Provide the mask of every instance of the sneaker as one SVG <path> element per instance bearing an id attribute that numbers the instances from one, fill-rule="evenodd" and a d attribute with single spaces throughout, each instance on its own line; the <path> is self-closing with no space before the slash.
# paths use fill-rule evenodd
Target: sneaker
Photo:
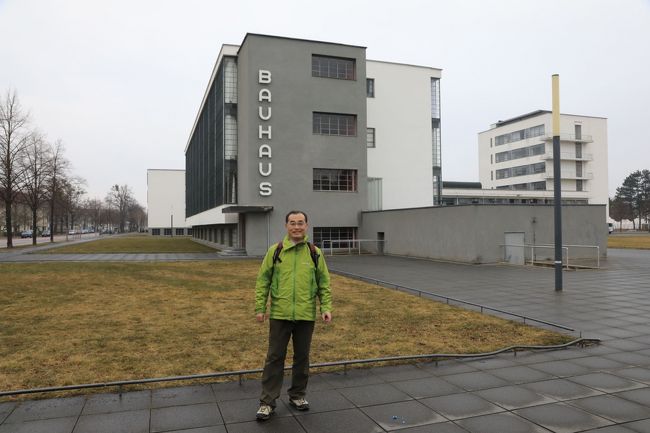
<path id="1" fill-rule="evenodd" d="M 259 408 L 256 414 L 256 419 L 259 420 L 268 420 L 274 412 L 274 408 L 271 406 L 267 404 L 263 403 L 261 403 Z"/>
<path id="2" fill-rule="evenodd" d="M 290 398 L 289 401 L 290 405 L 294 407 L 296 409 L 300 411 L 304 411 L 309 410 L 309 405 L 308 401 L 303 398 L 293 399 Z"/>

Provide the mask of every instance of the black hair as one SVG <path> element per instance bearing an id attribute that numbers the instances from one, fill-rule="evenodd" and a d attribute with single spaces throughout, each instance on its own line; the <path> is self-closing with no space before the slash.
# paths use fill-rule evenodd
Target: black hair
<path id="1" fill-rule="evenodd" d="M 288 212 L 285 217 L 285 223 L 288 223 L 289 221 L 289 216 L 292 215 L 296 214 L 300 214 L 304 215 L 306 224 L 308 222 L 308 218 L 307 214 L 303 211 L 299 210 L 292 210 Z"/>

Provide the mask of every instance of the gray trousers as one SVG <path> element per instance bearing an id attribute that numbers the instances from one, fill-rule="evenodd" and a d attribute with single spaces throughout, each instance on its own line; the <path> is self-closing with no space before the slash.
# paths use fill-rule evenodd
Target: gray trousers
<path id="1" fill-rule="evenodd" d="M 283 382 L 284 366 L 289 339 L 291 338 L 293 343 L 293 361 L 291 386 L 288 390 L 289 398 L 294 399 L 304 398 L 308 382 L 309 372 L 309 353 L 315 321 L 291 321 L 270 319 L 269 344 L 262 380 L 262 390 L 260 401 L 275 408 L 275 401 L 280 395 Z"/>

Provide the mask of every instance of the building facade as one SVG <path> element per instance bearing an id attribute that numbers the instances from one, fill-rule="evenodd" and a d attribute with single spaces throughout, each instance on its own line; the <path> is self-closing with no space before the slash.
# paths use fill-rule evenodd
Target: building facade
<path id="1" fill-rule="evenodd" d="M 484 192 L 483 197 L 514 199 L 523 197 L 528 203 L 552 203 L 554 185 L 552 115 L 550 111 L 539 110 L 534 112 L 496 123 L 493 127 L 480 133 L 478 137 L 479 159 L 479 178 L 484 189 L 500 191 L 489 194 Z M 608 204 L 607 120 L 604 118 L 564 114 L 560 115 L 560 139 L 561 181 L 563 202 L 574 204 Z"/>
<path id="2" fill-rule="evenodd" d="M 357 239 L 362 211 L 406 204 L 425 206 L 433 202 L 435 181 L 440 175 L 439 147 L 440 141 L 439 86 L 440 70 L 436 69 L 367 61 L 365 47 L 253 34 L 247 34 L 240 46 L 224 45 L 217 60 L 186 147 L 185 191 L 187 224 L 192 227 L 195 238 L 252 255 L 261 255 L 284 235 L 284 214 L 296 207 L 309 215 L 310 238 L 319 245 Z M 432 148 L 437 143 L 438 162 Z M 418 153 L 414 156 L 409 156 L 409 148 Z M 416 100 L 417 104 L 399 113 Z"/>
<path id="3" fill-rule="evenodd" d="M 147 221 L 148 233 L 152 235 L 175 236 L 192 235 L 192 228 L 187 226 L 185 219 L 185 170 L 161 169 L 148 169 L 147 174 Z"/>

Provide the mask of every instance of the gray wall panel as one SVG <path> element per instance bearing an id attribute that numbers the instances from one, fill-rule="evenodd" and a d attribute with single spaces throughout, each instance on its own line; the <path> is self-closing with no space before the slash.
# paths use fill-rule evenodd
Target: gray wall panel
<path id="1" fill-rule="evenodd" d="M 518 205 L 468 205 L 466 206 L 434 207 L 363 213 L 360 234 L 361 239 L 377 239 L 377 232 L 385 232 L 385 253 L 390 254 L 474 263 L 492 263 L 502 261 L 503 251 L 499 245 L 504 244 L 504 232 L 525 232 L 525 244 L 554 244 L 553 233 L 553 207 L 541 205 L 532 206 Z M 601 257 L 606 255 L 607 229 L 604 223 L 605 205 L 563 206 L 563 245 L 599 245 Z M 571 258 L 594 257 L 594 251 L 571 248 Z M 553 250 L 547 249 L 545 254 L 552 258 Z"/>

